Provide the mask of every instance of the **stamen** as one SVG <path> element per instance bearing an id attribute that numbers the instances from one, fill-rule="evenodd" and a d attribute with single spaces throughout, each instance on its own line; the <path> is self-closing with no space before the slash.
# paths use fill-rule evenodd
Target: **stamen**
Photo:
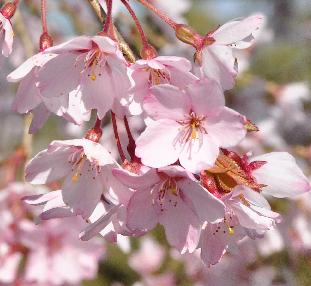
<path id="1" fill-rule="evenodd" d="M 73 183 L 76 183 L 79 179 L 81 175 L 81 171 L 83 167 L 84 163 L 86 160 L 86 156 L 84 155 L 83 154 L 81 158 L 76 165 L 77 167 L 76 166 L 76 171 L 72 177 L 72 179 L 71 177 Z"/>

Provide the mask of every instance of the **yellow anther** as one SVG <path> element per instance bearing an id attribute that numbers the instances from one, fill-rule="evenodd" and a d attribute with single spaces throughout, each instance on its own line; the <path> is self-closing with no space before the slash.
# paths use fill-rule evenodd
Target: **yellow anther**
<path id="1" fill-rule="evenodd" d="M 229 233 L 229 235 L 234 235 L 235 231 L 234 232 L 234 228 L 230 227 L 228 227 Z"/>
<path id="2" fill-rule="evenodd" d="M 173 195 L 178 196 L 179 193 L 177 187 L 173 187 L 169 189 L 171 190 L 170 191 Z"/>
<path id="3" fill-rule="evenodd" d="M 191 126 L 192 131 L 191 136 L 192 139 L 197 139 L 197 131 L 196 124 L 194 123 L 192 123 Z"/>
<path id="4" fill-rule="evenodd" d="M 71 178 L 73 183 L 76 183 L 79 179 L 79 173 L 75 173 L 72 177 L 73 178 Z"/>
<path id="5" fill-rule="evenodd" d="M 81 171 L 83 167 L 84 163 L 86 159 L 86 157 L 84 154 L 80 159 L 76 166 L 75 174 L 73 175 L 71 179 L 72 179 L 72 182 L 76 183 L 79 179 L 81 175 Z"/>
<path id="6" fill-rule="evenodd" d="M 91 74 L 90 77 L 91 80 L 95 81 L 97 77 L 96 76 L 95 74 Z"/>

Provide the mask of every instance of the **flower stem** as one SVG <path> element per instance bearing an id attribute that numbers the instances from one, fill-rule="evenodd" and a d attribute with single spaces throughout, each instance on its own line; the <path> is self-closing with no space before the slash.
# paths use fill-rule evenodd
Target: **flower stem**
<path id="1" fill-rule="evenodd" d="M 126 8 L 130 14 L 135 23 L 136 26 L 141 38 L 143 46 L 145 47 L 149 46 L 148 41 L 146 37 L 142 27 L 139 20 L 136 15 L 134 11 L 131 7 L 127 1 L 128 0 L 121 0 L 121 1 Z"/>
<path id="2" fill-rule="evenodd" d="M 126 157 L 122 148 L 122 147 L 119 135 L 118 130 L 116 119 L 115 113 L 111 111 L 111 117 L 113 128 L 115 138 L 119 154 L 122 162 L 124 162 L 126 159 Z"/>
<path id="3" fill-rule="evenodd" d="M 41 17 L 42 25 L 43 33 L 48 33 L 47 25 L 46 16 L 46 0 L 41 0 Z"/>
<path id="4" fill-rule="evenodd" d="M 149 10 L 153 12 L 155 14 L 170 26 L 175 30 L 177 23 L 174 21 L 161 11 L 159 10 L 149 2 L 146 0 L 135 0 L 139 2 Z M 166 0 L 168 1 L 170 0 Z"/>
<path id="5" fill-rule="evenodd" d="M 109 29 L 110 30 L 112 23 L 112 0 L 106 0 L 107 8 L 107 15 L 105 21 L 105 23 L 103 28 L 103 32 L 108 33 Z"/>

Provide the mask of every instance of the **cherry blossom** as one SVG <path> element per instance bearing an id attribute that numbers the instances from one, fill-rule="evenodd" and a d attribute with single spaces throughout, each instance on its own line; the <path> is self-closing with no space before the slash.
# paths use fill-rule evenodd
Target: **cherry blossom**
<path id="1" fill-rule="evenodd" d="M 127 208 L 127 226 L 133 230 L 148 231 L 152 229 L 159 223 L 164 226 L 167 238 L 171 245 L 175 247 L 183 253 L 187 251 L 192 252 L 196 248 L 199 238 L 201 225 L 206 221 L 212 222 L 223 217 L 224 208 L 222 203 L 215 197 L 211 195 L 189 174 L 181 166 L 172 166 L 156 170 L 152 169 L 142 175 L 136 175 L 125 170 L 115 169 L 114 174 L 117 178 L 127 186 L 135 190 L 128 203 Z"/>
<path id="2" fill-rule="evenodd" d="M 106 176 L 107 169 L 111 165 L 117 164 L 114 160 L 101 144 L 85 139 L 73 139 L 75 140 L 57 141 L 53 141 L 48 148 L 40 152 L 30 161 L 26 167 L 26 180 L 33 184 L 46 184 L 60 179 L 65 178 L 62 188 L 63 201 L 69 206 L 75 214 L 88 218 L 92 213 L 109 183 Z"/>
<path id="3" fill-rule="evenodd" d="M 186 88 L 185 92 L 171 85 L 159 85 L 151 88 L 151 94 L 145 100 L 143 106 L 146 113 L 152 120 L 147 123 L 147 128 L 139 137 L 136 142 L 137 146 L 136 151 L 136 155 L 141 158 L 143 164 L 152 167 L 163 167 L 175 163 L 178 159 L 180 164 L 188 170 L 197 173 L 204 169 L 212 167 L 219 153 L 219 147 L 227 147 L 236 145 L 245 136 L 244 119 L 240 114 L 224 106 L 224 98 L 221 90 L 217 83 L 206 79 L 189 86 Z"/>
<path id="4" fill-rule="evenodd" d="M 153 239 L 149 237 L 142 238 L 140 249 L 136 252 L 132 254 L 129 260 L 129 264 L 134 270 L 143 275 L 151 274 L 157 271 L 160 267 L 165 257 L 165 252 L 164 248 Z"/>
<path id="5" fill-rule="evenodd" d="M 108 110 L 112 109 L 121 116 L 123 112 L 120 103 L 123 97 L 127 97 L 130 81 L 127 74 L 127 64 L 121 52 L 118 48 L 117 43 L 108 37 L 99 35 L 93 37 L 81 36 L 68 41 L 62 44 L 47 49 L 44 53 L 54 53 L 58 55 L 41 68 L 38 77 L 38 86 L 43 97 L 52 98 L 63 96 L 75 91 L 76 93 L 69 95 L 80 97 L 77 93 L 81 92 L 81 100 L 87 110 L 96 109 L 100 119 L 103 118 Z M 66 81 L 62 80 L 66 77 Z"/>
<path id="6" fill-rule="evenodd" d="M 207 266 L 217 264 L 227 249 L 233 246 L 240 240 L 247 235 L 253 238 L 257 237 L 263 232 L 273 228 L 276 222 L 280 222 L 280 215 L 272 211 L 269 204 L 262 195 L 246 187 L 236 187 L 232 192 L 222 197 L 222 200 L 226 206 L 226 214 L 223 220 L 216 224 L 207 224 L 203 231 L 202 231 L 200 244 L 201 250 L 201 258 Z"/>
<path id="7" fill-rule="evenodd" d="M 7 76 L 7 81 L 14 82 L 21 81 L 14 101 L 12 107 L 15 112 L 24 113 L 32 112 L 33 116 L 34 116 L 30 128 L 30 133 L 36 132 L 46 121 L 52 113 L 63 117 L 69 121 L 79 125 L 84 121 L 88 121 L 90 117 L 90 112 L 86 110 L 82 101 L 81 100 L 81 91 L 75 90 L 68 94 L 65 94 L 59 97 L 48 98 L 42 96 L 38 87 L 37 86 L 38 74 L 43 66 L 56 57 L 56 54 L 48 53 L 47 54 L 39 53 L 28 59 L 14 71 Z"/>
<path id="8" fill-rule="evenodd" d="M 202 67 L 205 75 L 210 78 L 215 79 L 225 90 L 233 88 L 235 82 L 235 78 L 237 74 L 237 63 L 233 53 L 233 49 L 246 49 L 252 45 L 259 30 L 264 25 L 264 16 L 260 14 L 255 14 L 241 20 L 240 19 L 232 20 L 221 26 L 214 31 L 207 33 L 203 41 L 203 48 L 197 53 L 202 63 Z"/>
<path id="9" fill-rule="evenodd" d="M 232 151 L 222 150 L 221 154 L 217 160 L 214 168 L 208 170 L 203 174 L 201 179 L 204 186 L 222 200 L 226 206 L 226 215 L 221 223 L 213 224 L 207 224 L 202 233 L 201 240 L 201 256 L 203 260 L 207 265 L 216 264 L 221 258 L 228 248 L 247 235 L 254 239 L 259 237 L 268 230 L 274 227 L 275 223 L 280 221 L 280 216 L 271 210 L 269 204 L 265 199 L 262 194 L 268 194 L 277 197 L 293 197 L 311 191 L 310 183 L 298 167 L 293 157 L 287 153 L 283 152 L 274 152 L 254 157 L 250 159 L 248 156 L 240 157 Z M 209 235 L 212 231 L 213 236 Z"/>
<path id="10" fill-rule="evenodd" d="M 187 59 L 179 57 L 160 56 L 147 60 L 137 60 L 130 68 L 131 72 L 131 76 L 134 82 L 134 86 L 132 87 L 130 92 L 132 93 L 130 100 L 129 109 L 132 115 L 137 115 L 142 113 L 142 109 L 141 104 L 148 93 L 151 86 L 162 84 L 171 84 L 183 88 L 197 79 L 190 71 L 192 67 L 190 62 Z"/>
<path id="11" fill-rule="evenodd" d="M 80 282 L 84 279 L 91 279 L 95 277 L 97 272 L 97 262 L 103 254 L 104 250 L 103 246 L 100 241 L 96 240 L 89 242 L 81 242 L 78 238 L 78 231 L 85 223 L 78 218 L 74 217 L 61 220 L 46 221 L 41 223 L 39 228 L 31 223 L 24 223 L 22 231 L 22 243 L 30 250 L 26 264 L 25 277 L 26 281 L 33 281 L 44 285 L 49 284 L 54 285 L 75 284 Z"/>

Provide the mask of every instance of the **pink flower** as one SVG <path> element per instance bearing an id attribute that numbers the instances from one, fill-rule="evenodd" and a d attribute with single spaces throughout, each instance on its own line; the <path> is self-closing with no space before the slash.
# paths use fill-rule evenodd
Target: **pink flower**
<path id="1" fill-rule="evenodd" d="M 46 184 L 60 179 L 65 178 L 62 188 L 63 201 L 68 205 L 75 214 L 84 216 L 82 218 L 88 218 L 92 213 L 100 199 L 105 189 L 109 187 L 109 168 L 117 165 L 113 159 L 103 146 L 87 139 L 74 139 L 76 140 L 58 141 L 53 141 L 48 148 L 40 152 L 27 164 L 25 172 L 26 180 L 33 184 Z M 58 198 L 56 203 L 61 203 Z"/>
<path id="2" fill-rule="evenodd" d="M 37 76 L 43 66 L 47 64 L 50 60 L 54 59 L 57 55 L 49 53 L 46 54 L 42 53 L 38 53 L 27 60 L 13 72 L 8 75 L 7 80 L 11 82 L 21 81 L 14 101 L 13 102 L 13 110 L 22 113 L 32 112 L 34 116 L 30 129 L 30 133 L 33 133 L 42 127 L 52 112 L 63 117 L 69 121 L 79 125 L 84 121 L 88 121 L 90 117 L 90 112 L 86 110 L 81 100 L 81 92 L 76 90 L 71 92 L 68 96 L 68 93 L 58 97 L 48 98 L 42 96 L 38 87 L 37 86 Z"/>
<path id="3" fill-rule="evenodd" d="M 233 20 L 221 26 L 214 31 L 209 33 L 205 36 L 203 48 L 198 52 L 201 56 L 202 66 L 204 73 L 206 76 L 219 82 L 224 90 L 231 89 L 234 85 L 237 72 L 237 65 L 235 57 L 233 55 L 233 49 L 244 49 L 250 47 L 253 43 L 255 38 L 254 37 L 256 33 L 264 25 L 264 16 L 260 14 L 256 14 L 241 20 Z"/>
<path id="4" fill-rule="evenodd" d="M 243 117 L 238 113 L 224 106 L 224 97 L 220 88 L 216 82 L 205 79 L 187 87 L 184 92 L 178 89 L 179 88 L 169 85 L 160 85 L 151 88 L 151 94 L 144 101 L 143 107 L 147 114 L 153 121 L 148 121 L 146 130 L 140 136 L 137 140 L 136 155 L 141 158 L 143 164 L 152 167 L 161 167 L 172 164 L 179 160 L 180 164 L 189 171 L 198 173 L 202 170 L 212 167 L 219 153 L 219 147 L 227 147 L 236 145 L 246 134 Z"/>
<path id="5" fill-rule="evenodd" d="M 148 95 L 150 86 L 161 84 L 171 84 L 183 88 L 197 79 L 190 71 L 192 68 L 191 63 L 187 59 L 180 57 L 161 56 L 148 60 L 137 60 L 134 65 L 131 66 L 131 76 L 134 82 L 134 85 L 131 90 L 132 96 L 129 107 L 131 114 L 137 115 L 143 112 L 141 105 L 144 98 Z"/>
<path id="6" fill-rule="evenodd" d="M 0 47 L 2 51 L 2 55 L 6 57 L 7 57 L 11 54 L 12 50 L 14 33 L 12 27 L 10 20 L 3 15 L 1 11 L 0 12 Z"/>
<path id="7" fill-rule="evenodd" d="M 159 269 L 162 264 L 165 257 L 165 251 L 164 247 L 157 243 L 152 238 L 149 237 L 142 239 L 140 249 L 136 252 L 131 255 L 129 259 L 129 265 L 136 271 L 142 275 L 146 275 L 151 274 L 155 272 Z"/>
<path id="8" fill-rule="evenodd" d="M 235 245 L 240 240 L 247 235 L 254 239 L 266 231 L 273 228 L 276 222 L 280 222 L 280 215 L 272 211 L 269 204 L 263 196 L 253 190 L 246 187 L 238 186 L 230 194 L 222 196 L 222 200 L 226 206 L 226 214 L 223 220 L 215 224 L 207 224 L 203 230 L 202 230 L 200 243 L 201 251 L 201 257 L 205 264 L 208 266 L 218 263 L 228 248 Z"/>
<path id="9" fill-rule="evenodd" d="M 42 67 L 38 76 L 38 86 L 41 92 L 42 96 L 49 98 L 63 96 L 75 90 L 81 92 L 81 99 L 87 110 L 96 109 L 99 117 L 103 118 L 108 110 L 112 109 L 121 115 L 122 111 L 120 105 L 122 98 L 127 96 L 130 83 L 127 73 L 127 65 L 122 53 L 118 48 L 117 43 L 105 36 L 96 36 L 92 37 L 82 36 L 48 49 L 44 53 L 54 53 L 58 55 Z"/>
<path id="10" fill-rule="evenodd" d="M 226 206 L 226 214 L 225 218 L 222 222 L 215 224 L 207 224 L 201 236 L 201 256 L 204 262 L 208 265 L 212 265 L 218 262 L 228 248 L 247 235 L 253 239 L 260 237 L 268 230 L 274 227 L 275 223 L 280 221 L 280 215 L 272 211 L 268 203 L 262 195 L 263 193 L 277 197 L 293 197 L 306 192 L 310 191 L 310 183 L 299 168 L 292 156 L 284 152 L 274 152 L 252 158 L 246 156 L 240 157 L 232 151 L 222 150 L 222 154 L 217 160 L 215 167 L 205 172 L 206 177 L 202 176 L 203 185 L 207 186 L 208 190 L 218 195 Z"/>
<path id="11" fill-rule="evenodd" d="M 96 278 L 98 261 L 102 255 L 104 248 L 100 241 L 94 240 L 91 242 L 81 242 L 78 238 L 78 233 L 85 223 L 80 219 L 76 217 L 61 220 L 46 221 L 37 226 L 29 222 L 23 225 L 22 242 L 29 249 L 25 269 L 25 280 L 39 283 L 41 285 L 58 285 L 71 284 L 75 285 L 85 279 L 91 279 Z"/>
<path id="12" fill-rule="evenodd" d="M 191 252 L 195 250 L 199 239 L 201 224 L 206 221 L 212 222 L 223 217 L 224 209 L 223 203 L 210 194 L 188 173 L 181 166 L 171 166 L 157 170 L 152 169 L 142 175 L 137 175 L 124 170 L 115 169 L 113 172 L 118 179 L 127 186 L 135 190 L 127 205 L 127 226 L 134 231 L 136 230 L 145 232 L 151 230 L 159 223 L 164 226 L 167 238 L 170 244 L 183 253 L 187 251 Z"/>

